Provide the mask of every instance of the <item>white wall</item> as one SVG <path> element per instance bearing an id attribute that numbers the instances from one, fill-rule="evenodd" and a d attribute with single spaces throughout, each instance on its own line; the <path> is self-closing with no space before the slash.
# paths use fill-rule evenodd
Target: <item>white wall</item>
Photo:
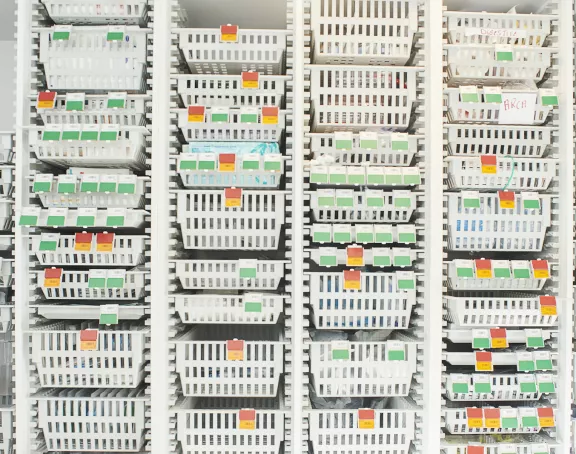
<path id="1" fill-rule="evenodd" d="M 0 67 L 0 131 L 13 131 L 15 128 L 14 124 L 15 80 L 15 41 L 0 41 L 0 59 L 3 63 Z"/>

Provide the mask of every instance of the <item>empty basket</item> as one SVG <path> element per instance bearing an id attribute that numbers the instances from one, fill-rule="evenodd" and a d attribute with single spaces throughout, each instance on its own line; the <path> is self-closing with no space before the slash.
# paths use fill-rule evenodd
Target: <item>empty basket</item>
<path id="1" fill-rule="evenodd" d="M 68 0 L 42 0 L 51 19 L 57 24 L 63 24 L 86 25 L 94 24 L 119 25 L 137 25 L 141 23 L 145 23 L 147 14 L 147 0 L 123 0 L 119 2 L 115 0 L 82 0 L 78 1 Z"/>

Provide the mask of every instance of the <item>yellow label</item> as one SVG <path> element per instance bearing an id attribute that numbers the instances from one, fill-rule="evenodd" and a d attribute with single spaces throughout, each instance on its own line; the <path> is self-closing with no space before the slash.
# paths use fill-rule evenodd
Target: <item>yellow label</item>
<path id="1" fill-rule="evenodd" d="M 221 37 L 221 41 L 226 42 L 236 42 L 237 40 L 237 34 L 222 34 Z"/>
<path id="2" fill-rule="evenodd" d="M 484 174 L 496 174 L 497 172 L 497 167 L 492 165 L 482 165 L 481 169 L 481 173 Z"/>
<path id="3" fill-rule="evenodd" d="M 242 88 L 247 89 L 257 89 L 259 84 L 258 81 L 249 80 L 247 81 L 242 81 Z"/>
<path id="4" fill-rule="evenodd" d="M 80 351 L 95 351 L 97 348 L 97 341 L 81 341 L 80 344 Z"/>
<path id="5" fill-rule="evenodd" d="M 235 163 L 222 163 L 220 164 L 219 165 L 219 171 L 224 172 L 234 172 L 235 170 Z"/>
<path id="6" fill-rule="evenodd" d="M 467 420 L 467 423 L 468 427 L 473 428 L 482 428 L 483 426 L 483 419 L 481 418 L 471 418 Z"/>
<path id="7" fill-rule="evenodd" d="M 476 272 L 477 278 L 492 278 L 492 271 L 489 269 L 477 269 Z"/>
<path id="8" fill-rule="evenodd" d="M 491 348 L 497 349 L 502 348 L 507 348 L 507 340 L 504 338 L 498 338 L 494 339 L 491 339 Z"/>
<path id="9" fill-rule="evenodd" d="M 200 123 L 204 122 L 204 115 L 188 115 L 188 122 L 200 122 Z"/>
<path id="10" fill-rule="evenodd" d="M 92 244 L 90 243 L 75 243 L 74 250 L 77 251 L 85 252 L 89 252 L 91 249 Z"/>
<path id="11" fill-rule="evenodd" d="M 515 202 L 513 201 L 501 200 L 500 203 L 500 208 L 505 209 L 513 209 L 515 206 Z"/>
<path id="12" fill-rule="evenodd" d="M 345 280 L 344 283 L 344 289 L 351 290 L 360 290 L 361 286 L 361 285 L 360 281 L 355 281 Z"/>
<path id="13" fill-rule="evenodd" d="M 358 428 L 361 429 L 374 429 L 375 427 L 374 420 L 361 420 L 363 419 L 359 420 Z"/>
<path id="14" fill-rule="evenodd" d="M 255 430 L 255 421 L 253 420 L 240 420 L 239 423 L 239 429 L 248 430 Z"/>
<path id="15" fill-rule="evenodd" d="M 278 124 L 278 117 L 276 116 L 265 116 L 263 117 L 262 118 L 262 123 L 265 124 Z"/>
<path id="16" fill-rule="evenodd" d="M 97 244 L 97 249 L 96 247 L 97 252 L 112 252 L 113 248 L 113 243 L 104 243 L 100 244 Z"/>
<path id="17" fill-rule="evenodd" d="M 482 361 L 480 362 L 476 362 L 476 365 L 475 370 L 478 371 L 492 371 L 493 369 L 492 363 L 490 362 Z"/>
<path id="18" fill-rule="evenodd" d="M 48 288 L 52 288 L 59 287 L 61 282 L 60 279 L 61 278 L 45 278 L 44 281 L 44 287 Z"/>
<path id="19" fill-rule="evenodd" d="M 500 428 L 501 426 L 501 419 L 491 418 L 489 419 L 485 419 L 485 427 L 488 428 Z"/>
<path id="20" fill-rule="evenodd" d="M 228 350 L 227 353 L 227 360 L 232 361 L 241 361 L 244 359 L 242 350 Z"/>
<path id="21" fill-rule="evenodd" d="M 549 271 L 547 270 L 534 270 L 534 277 L 537 279 L 546 279 L 550 277 Z"/>
<path id="22" fill-rule="evenodd" d="M 226 199 L 225 202 L 225 207 L 229 208 L 236 207 L 241 207 L 241 199 L 237 199 L 233 198 L 235 199 Z"/>
<path id="23" fill-rule="evenodd" d="M 363 257 L 347 257 L 347 266 L 362 266 L 364 265 L 364 261 Z"/>
<path id="24" fill-rule="evenodd" d="M 37 108 L 46 109 L 52 109 L 54 106 L 54 101 L 49 100 L 47 101 L 39 101 L 37 104 Z"/>
<path id="25" fill-rule="evenodd" d="M 543 418 L 539 418 L 539 421 L 540 427 L 554 427 L 554 418 L 552 417 L 541 417 Z"/>
<path id="26" fill-rule="evenodd" d="M 542 306 L 541 305 L 540 310 L 541 315 L 552 316 L 556 316 L 557 314 L 557 307 L 555 306 Z"/>

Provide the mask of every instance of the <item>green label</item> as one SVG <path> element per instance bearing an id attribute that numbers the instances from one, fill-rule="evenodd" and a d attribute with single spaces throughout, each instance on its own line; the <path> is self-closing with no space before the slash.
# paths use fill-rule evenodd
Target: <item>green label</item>
<path id="1" fill-rule="evenodd" d="M 535 416 L 523 416 L 522 419 L 522 426 L 525 427 L 538 427 L 538 418 Z"/>
<path id="2" fill-rule="evenodd" d="M 474 198 L 476 199 L 465 199 L 463 200 L 463 204 L 464 208 L 480 208 L 480 199 Z"/>
<path id="3" fill-rule="evenodd" d="M 478 93 L 461 93 L 461 100 L 462 102 L 471 103 L 475 103 L 479 102 L 479 97 Z"/>
<path id="4" fill-rule="evenodd" d="M 536 393 L 537 390 L 535 382 L 523 382 L 521 383 L 520 384 L 520 389 L 521 393 Z"/>
<path id="5" fill-rule="evenodd" d="M 356 236 L 356 241 L 360 243 L 370 243 L 374 242 L 374 234 L 372 233 L 367 232 L 365 233 L 357 233 Z"/>
<path id="6" fill-rule="evenodd" d="M 50 192 L 51 190 L 51 185 L 53 185 L 49 182 L 34 182 L 33 187 L 33 191 L 36 192 Z"/>
<path id="7" fill-rule="evenodd" d="M 99 323 L 99 324 L 110 325 L 118 324 L 118 315 L 116 314 L 100 314 Z"/>
<path id="8" fill-rule="evenodd" d="M 320 265 L 323 266 L 331 267 L 333 266 L 337 266 L 337 257 L 335 256 L 321 256 L 320 259 Z"/>
<path id="9" fill-rule="evenodd" d="M 361 185 L 365 184 L 365 176 L 363 175 L 349 175 L 348 178 L 348 183 L 350 184 L 357 185 Z"/>
<path id="10" fill-rule="evenodd" d="M 316 242 L 330 242 L 331 240 L 331 236 L 329 232 L 314 232 L 313 236 L 313 240 Z"/>
<path id="11" fill-rule="evenodd" d="M 48 216 L 46 225 L 50 227 L 59 226 L 63 226 L 65 222 L 65 216 Z"/>
<path id="12" fill-rule="evenodd" d="M 95 222 L 95 217 L 93 216 L 78 216 L 77 219 L 76 226 L 81 227 L 90 227 L 94 226 Z"/>
<path id="13" fill-rule="evenodd" d="M 240 118 L 240 122 L 243 123 L 258 123 L 258 115 L 256 114 L 241 114 Z"/>
<path id="14" fill-rule="evenodd" d="M 536 362 L 536 369 L 539 370 L 552 370 L 553 367 L 552 360 L 549 359 L 545 359 L 541 360 L 537 359 Z"/>
<path id="15" fill-rule="evenodd" d="M 82 101 L 67 101 L 66 104 L 66 111 L 83 111 L 84 109 L 84 102 Z"/>
<path id="16" fill-rule="evenodd" d="M 391 261 L 390 256 L 374 256 L 373 258 L 374 266 L 382 266 L 386 267 L 391 266 Z"/>
<path id="17" fill-rule="evenodd" d="M 102 193 L 111 192 L 116 192 L 117 183 L 115 182 L 100 182 L 98 190 L 98 192 Z"/>
<path id="18" fill-rule="evenodd" d="M 491 385 L 490 383 L 475 383 L 474 386 L 474 392 L 477 393 L 484 394 L 488 394 L 492 392 Z"/>
<path id="19" fill-rule="evenodd" d="M 116 131 L 104 131 L 100 132 L 99 140 L 102 141 L 116 141 L 118 137 L 118 132 Z"/>
<path id="20" fill-rule="evenodd" d="M 123 99 L 108 99 L 107 104 L 107 108 L 125 108 L 125 100 Z"/>
<path id="21" fill-rule="evenodd" d="M 415 281 L 412 279 L 406 279 L 408 280 L 401 279 L 403 280 L 398 280 L 398 289 L 405 290 L 415 289 Z"/>
<path id="22" fill-rule="evenodd" d="M 109 288 L 123 288 L 124 286 L 125 280 L 122 278 L 107 278 L 106 281 L 106 287 Z"/>
<path id="23" fill-rule="evenodd" d="M 348 150 L 352 149 L 352 141 L 350 140 L 336 140 L 335 142 L 335 146 L 337 150 Z"/>
<path id="24" fill-rule="evenodd" d="M 321 207 L 332 207 L 336 204 L 335 203 L 334 197 L 328 196 L 330 197 L 323 197 L 319 196 L 318 199 L 318 205 Z"/>
<path id="25" fill-rule="evenodd" d="M 494 271 L 494 276 L 497 278 L 510 278 L 511 276 L 510 269 L 502 268 L 495 268 Z"/>
<path id="26" fill-rule="evenodd" d="M 336 199 L 337 205 L 339 207 L 353 207 L 354 203 L 354 201 L 352 197 L 337 197 L 337 201 Z"/>
<path id="27" fill-rule="evenodd" d="M 524 209 L 540 209 L 540 201 L 537 199 L 530 199 L 528 200 L 523 200 L 523 205 Z"/>
<path id="28" fill-rule="evenodd" d="M 258 170 L 259 168 L 259 161 L 255 160 L 246 160 L 245 162 L 244 160 L 242 166 L 243 170 Z"/>
<path id="29" fill-rule="evenodd" d="M 106 279 L 102 277 L 103 278 L 89 278 L 88 285 L 89 288 L 105 288 L 105 283 Z"/>
<path id="30" fill-rule="evenodd" d="M 109 227 L 120 227 L 124 226 L 124 220 L 125 220 L 124 216 L 108 216 L 106 222 L 106 226 Z"/>
<path id="31" fill-rule="evenodd" d="M 499 61 L 513 61 L 513 52 L 509 51 L 498 51 L 496 55 L 496 60 Z"/>
<path id="32" fill-rule="evenodd" d="M 502 428 L 513 429 L 518 428 L 518 419 L 516 418 L 501 418 L 501 422 Z"/>
<path id="33" fill-rule="evenodd" d="M 68 31 L 54 31 L 52 35 L 52 40 L 55 41 L 66 41 L 70 39 L 70 32 Z"/>
<path id="34" fill-rule="evenodd" d="M 393 242 L 393 238 L 391 233 L 376 233 L 376 243 L 387 244 L 387 243 L 391 243 Z"/>
<path id="35" fill-rule="evenodd" d="M 485 94 L 485 102 L 488 103 L 498 103 L 498 104 L 502 103 L 502 96 L 503 95 L 494 93 L 495 94 Z"/>
<path id="36" fill-rule="evenodd" d="M 86 141 L 93 141 L 98 140 L 98 131 L 82 131 L 81 134 L 81 140 Z"/>
<path id="37" fill-rule="evenodd" d="M 390 174 L 385 176 L 385 181 L 387 185 L 397 185 L 402 184 L 402 175 L 398 175 Z"/>
<path id="38" fill-rule="evenodd" d="M 393 351 L 388 351 L 388 360 L 391 361 L 405 361 L 405 352 L 401 350 L 391 350 Z"/>
<path id="39" fill-rule="evenodd" d="M 108 32 L 107 35 L 107 41 L 122 41 L 124 36 L 124 33 L 122 32 Z"/>
<path id="40" fill-rule="evenodd" d="M 415 175 L 411 174 L 407 174 L 409 175 L 404 175 L 404 184 L 407 185 L 420 185 L 421 183 L 421 176 L 418 174 Z"/>
<path id="41" fill-rule="evenodd" d="M 378 148 L 378 144 L 377 140 L 361 140 L 360 143 L 360 148 L 365 149 L 369 149 L 371 150 L 376 149 Z"/>
<path id="42" fill-rule="evenodd" d="M 452 387 L 452 391 L 453 393 L 462 394 L 467 394 L 469 391 L 469 387 L 467 383 L 453 383 Z"/>
<path id="43" fill-rule="evenodd" d="M 558 97 L 556 96 L 542 96 L 541 100 L 542 104 L 542 106 L 556 106 L 559 104 Z"/>
<path id="44" fill-rule="evenodd" d="M 408 141 L 392 141 L 392 150 L 395 151 L 407 151 L 408 149 Z"/>
<path id="45" fill-rule="evenodd" d="M 23 214 L 20 218 L 19 223 L 20 226 L 33 226 L 37 225 L 38 220 L 38 216 L 24 215 Z"/>
<path id="46" fill-rule="evenodd" d="M 256 268 L 240 268 L 239 274 L 241 279 L 242 278 L 247 279 L 256 278 Z"/>
<path id="47" fill-rule="evenodd" d="M 61 132 L 59 131 L 44 131 L 42 136 L 42 140 L 45 141 L 56 141 L 60 140 Z"/>
<path id="48" fill-rule="evenodd" d="M 76 141 L 80 139 L 80 131 L 66 130 L 62 132 L 62 140 L 67 141 Z"/>
<path id="49" fill-rule="evenodd" d="M 264 164 L 264 170 L 267 171 L 280 171 L 281 169 L 281 162 L 279 161 L 265 161 Z"/>
<path id="50" fill-rule="evenodd" d="M 198 166 L 199 170 L 215 170 L 215 161 L 199 161 Z"/>
<path id="51" fill-rule="evenodd" d="M 542 337 L 528 337 L 526 343 L 527 347 L 531 347 L 535 348 L 544 347 L 544 341 Z"/>
<path id="52" fill-rule="evenodd" d="M 530 273 L 529 269 L 514 269 L 513 274 L 515 279 L 526 279 L 530 278 Z"/>
<path id="53" fill-rule="evenodd" d="M 116 191 L 120 194 L 135 194 L 135 184 L 127 183 L 119 183 L 118 186 L 118 191 Z"/>
<path id="54" fill-rule="evenodd" d="M 395 208 L 410 208 L 411 206 L 411 200 L 410 198 L 406 198 L 396 197 L 398 198 L 394 198 L 394 204 Z"/>
<path id="55" fill-rule="evenodd" d="M 76 192 L 76 184 L 74 183 L 59 183 L 58 186 L 58 193 L 66 193 L 71 194 Z"/>
<path id="56" fill-rule="evenodd" d="M 552 382 L 548 382 L 542 383 L 543 382 L 539 383 L 539 392 L 542 393 L 554 393 L 556 392 L 554 383 Z"/>
<path id="57" fill-rule="evenodd" d="M 351 242 L 351 234 L 348 232 L 335 232 L 333 236 L 334 236 L 334 242 L 337 243 L 347 243 Z"/>
<path id="58" fill-rule="evenodd" d="M 39 247 L 39 251 L 56 251 L 57 249 L 57 241 L 53 241 L 43 240 L 45 241 L 41 241 Z"/>
<path id="59" fill-rule="evenodd" d="M 383 185 L 385 181 L 384 175 L 380 174 L 372 174 L 368 173 L 367 178 L 367 180 L 368 184 L 373 185 Z"/>
<path id="60" fill-rule="evenodd" d="M 328 183 L 328 174 L 326 173 L 312 173 L 311 176 L 310 182 L 313 183 L 317 184 Z"/>
<path id="61" fill-rule="evenodd" d="M 404 267 L 412 265 L 411 264 L 411 257 L 409 256 L 395 256 L 394 259 L 394 266 Z"/>
<path id="62" fill-rule="evenodd" d="M 346 182 L 346 174 L 330 174 L 330 183 L 333 184 L 345 184 Z"/>
<path id="63" fill-rule="evenodd" d="M 457 268 L 457 277 L 460 278 L 472 278 L 474 277 L 474 273 L 472 268 Z"/>
<path id="64" fill-rule="evenodd" d="M 384 199 L 381 197 L 368 197 L 367 200 L 367 206 L 370 207 L 383 207 L 384 205 Z"/>
<path id="65" fill-rule="evenodd" d="M 335 360 L 349 360 L 350 358 L 350 354 L 349 350 L 332 350 L 332 359 Z"/>
<path id="66" fill-rule="evenodd" d="M 474 338 L 473 341 L 473 348 L 478 349 L 486 349 L 490 348 L 490 339 L 488 338 Z"/>
<path id="67" fill-rule="evenodd" d="M 518 364 L 518 370 L 521 371 L 534 371 L 535 369 L 534 361 L 530 360 L 520 360 Z"/>
<path id="68" fill-rule="evenodd" d="M 80 192 L 97 192 L 98 188 L 98 183 L 96 182 L 81 182 Z"/>
<path id="69" fill-rule="evenodd" d="M 195 160 L 180 160 L 180 170 L 196 170 L 197 168 L 197 161 Z"/>
<path id="70" fill-rule="evenodd" d="M 415 233 L 399 233 L 399 242 L 402 243 L 415 243 L 416 241 L 416 237 Z"/>
<path id="71" fill-rule="evenodd" d="M 248 313 L 261 313 L 262 311 L 262 303 L 258 302 L 246 302 L 244 305 L 244 311 Z"/>
<path id="72" fill-rule="evenodd" d="M 213 113 L 211 116 L 211 121 L 214 122 L 228 122 L 228 114 L 226 113 Z"/>

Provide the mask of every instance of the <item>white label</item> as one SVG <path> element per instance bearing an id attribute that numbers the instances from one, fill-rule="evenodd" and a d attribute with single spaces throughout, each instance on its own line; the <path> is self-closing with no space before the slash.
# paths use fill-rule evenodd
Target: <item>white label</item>
<path id="1" fill-rule="evenodd" d="M 364 175 L 366 174 L 366 170 L 364 167 L 356 166 L 351 166 L 346 169 L 347 171 L 348 176 L 353 176 Z"/>
<path id="2" fill-rule="evenodd" d="M 554 380 L 552 375 L 550 374 L 537 374 L 536 377 L 538 383 L 552 383 Z"/>
<path id="3" fill-rule="evenodd" d="M 419 176 L 420 174 L 420 170 L 416 167 L 405 167 L 407 168 L 402 168 L 402 174 L 405 176 L 409 175 L 410 176 Z"/>
<path id="4" fill-rule="evenodd" d="M 211 161 L 216 161 L 216 154 L 214 153 L 199 153 L 198 156 L 198 161 L 208 161 L 213 162 Z"/>
<path id="5" fill-rule="evenodd" d="M 333 189 L 319 189 L 316 191 L 317 197 L 317 199 L 324 198 L 334 198 L 336 194 L 336 191 Z"/>
<path id="6" fill-rule="evenodd" d="M 100 178 L 100 183 L 118 183 L 118 176 L 116 175 L 101 175 Z"/>
<path id="7" fill-rule="evenodd" d="M 83 104 L 85 101 L 85 93 L 67 93 L 66 96 L 66 103 L 68 102 L 81 101 Z"/>
<path id="8" fill-rule="evenodd" d="M 508 29 L 492 28 L 482 27 L 478 28 L 470 27 L 471 28 L 465 27 L 465 36 L 477 36 L 475 35 L 503 38 L 526 38 L 527 34 L 526 30 L 518 29 Z"/>
<path id="9" fill-rule="evenodd" d="M 515 446 L 516 445 L 506 444 L 502 444 L 498 446 L 498 454 L 517 454 L 517 450 Z"/>
<path id="10" fill-rule="evenodd" d="M 388 175 L 393 176 L 401 176 L 402 174 L 402 169 L 398 167 L 386 167 L 385 170 L 385 175 L 388 176 Z"/>
<path id="11" fill-rule="evenodd" d="M 114 315 L 118 318 L 119 309 L 119 305 L 117 304 L 110 304 L 108 305 L 101 305 L 100 308 L 100 315 Z"/>
<path id="12" fill-rule="evenodd" d="M 264 295 L 263 294 L 253 293 L 247 293 L 243 296 L 242 300 L 245 304 L 247 302 L 254 303 L 263 303 L 263 299 Z"/>
<path id="13" fill-rule="evenodd" d="M 550 352 L 542 351 L 535 351 L 532 353 L 534 360 L 540 360 L 538 361 L 546 360 L 550 360 L 551 358 Z"/>
<path id="14" fill-rule="evenodd" d="M 500 87 L 494 87 L 487 86 L 483 87 L 484 96 L 489 95 L 502 95 L 502 88 Z"/>
<path id="15" fill-rule="evenodd" d="M 77 217 L 96 217 L 97 215 L 97 208 L 78 208 L 77 211 Z"/>
<path id="16" fill-rule="evenodd" d="M 383 198 L 384 196 L 384 192 L 383 190 L 371 189 L 366 189 L 364 193 L 365 197 L 366 200 L 370 198 Z"/>
<path id="17" fill-rule="evenodd" d="M 549 453 L 549 447 L 545 444 L 535 444 L 531 445 L 530 444 L 531 452 L 532 454 L 536 454 Z"/>
<path id="18" fill-rule="evenodd" d="M 72 32 L 72 25 L 55 25 L 53 28 L 53 32 L 66 32 L 71 34 Z"/>
<path id="19" fill-rule="evenodd" d="M 473 85 L 464 85 L 459 87 L 460 92 L 461 96 L 463 94 L 478 94 L 478 90 L 477 86 Z"/>
<path id="20" fill-rule="evenodd" d="M 518 407 L 518 412 L 521 417 L 528 416 L 537 416 L 537 410 L 536 408 L 524 407 L 520 407 L 519 409 Z"/>
<path id="21" fill-rule="evenodd" d="M 347 171 L 346 167 L 342 166 L 332 166 L 328 168 L 330 175 L 345 175 L 347 174 L 346 169 Z"/>
<path id="22" fill-rule="evenodd" d="M 111 270 L 107 270 L 106 277 L 109 278 L 120 278 L 124 280 L 125 282 L 126 276 L 126 270 L 120 269 L 109 269 Z"/>
<path id="23" fill-rule="evenodd" d="M 89 280 L 92 279 L 105 279 L 106 277 L 106 270 L 98 269 L 90 269 L 88 275 Z"/>
<path id="24" fill-rule="evenodd" d="M 456 269 L 468 268 L 472 268 L 474 267 L 473 260 L 457 259 L 453 261 L 454 265 Z"/>
<path id="25" fill-rule="evenodd" d="M 500 104 L 499 115 L 499 124 L 506 124 L 529 125 L 534 123 L 535 109 L 536 109 L 537 93 L 505 92 L 502 95 L 502 103 Z"/>
<path id="26" fill-rule="evenodd" d="M 63 127 L 61 124 L 47 124 L 44 126 L 44 130 L 50 132 L 61 132 Z"/>
<path id="27" fill-rule="evenodd" d="M 341 233 L 347 233 L 351 235 L 352 227 L 351 225 L 339 225 L 337 224 L 332 226 L 332 231 L 334 235 Z"/>
<path id="28" fill-rule="evenodd" d="M 256 153 L 249 153 L 241 156 L 242 161 L 247 162 L 260 162 L 260 155 Z"/>
<path id="29" fill-rule="evenodd" d="M 101 127 L 100 125 L 96 124 L 85 124 L 83 125 L 82 126 L 82 132 L 99 132 Z"/>
<path id="30" fill-rule="evenodd" d="M 461 191 L 461 199 L 464 200 L 475 199 L 479 199 L 479 191 Z"/>
<path id="31" fill-rule="evenodd" d="M 355 202 L 354 191 L 351 189 L 339 189 L 337 190 L 336 191 L 336 198 L 351 198 L 354 200 L 354 204 Z"/>
<path id="32" fill-rule="evenodd" d="M 270 163 L 271 162 L 282 162 L 283 160 L 282 155 L 278 154 L 269 154 L 264 156 L 264 162 Z M 254 154 L 254 156 L 258 157 L 260 155 Z M 245 159 L 245 156 L 251 156 L 249 155 L 245 155 L 243 156 Z"/>
<path id="33" fill-rule="evenodd" d="M 245 107 L 240 109 L 240 116 L 245 115 L 256 115 L 256 124 L 258 121 L 258 117 L 260 112 L 260 108 L 250 107 Z M 215 109 L 217 108 L 212 108 L 211 113 L 218 113 Z M 251 124 L 251 122 L 246 122 L 247 124 Z M 229 111 L 228 111 L 224 113 L 229 113 Z"/>
<path id="34" fill-rule="evenodd" d="M 104 124 L 100 126 L 100 132 L 115 132 L 118 134 L 120 130 L 117 124 Z"/>
<path id="35" fill-rule="evenodd" d="M 518 411 L 516 408 L 506 407 L 500 407 L 500 412 L 501 418 L 517 418 L 518 416 Z"/>
<path id="36" fill-rule="evenodd" d="M 386 173 L 384 167 L 369 167 L 366 169 L 366 173 L 368 176 L 372 176 L 372 175 L 380 177 L 384 177 Z"/>
<path id="37" fill-rule="evenodd" d="M 473 381 L 473 383 L 478 384 L 491 384 L 491 378 L 489 375 L 481 374 L 474 374 L 472 375 Z"/>
<path id="38" fill-rule="evenodd" d="M 350 341 L 341 340 L 339 341 L 331 341 L 331 349 L 334 350 L 349 350 L 350 348 Z"/>
<path id="39" fill-rule="evenodd" d="M 408 137 L 409 137 L 407 133 L 390 133 L 391 143 L 394 142 L 408 142 Z"/>
<path id="40" fill-rule="evenodd" d="M 107 211 L 107 216 L 110 217 L 121 216 L 125 217 L 126 213 L 126 208 L 108 208 Z"/>
<path id="41" fill-rule="evenodd" d="M 360 224 L 355 226 L 355 228 L 356 238 L 357 238 L 359 234 L 373 234 L 375 233 L 373 225 L 360 225 Z M 385 226 L 388 227 L 392 227 L 390 226 Z"/>
<path id="42" fill-rule="evenodd" d="M 52 184 L 54 177 L 52 174 L 36 174 L 34 178 L 34 182 L 39 183 L 48 183 Z"/>
<path id="43" fill-rule="evenodd" d="M 405 343 L 401 341 L 390 341 L 390 340 L 386 342 L 386 349 L 389 351 L 404 351 L 405 349 Z"/>
<path id="44" fill-rule="evenodd" d="M 334 138 L 335 142 L 347 141 L 352 142 L 353 140 L 353 136 L 352 132 L 335 132 L 334 134 Z"/>
<path id="45" fill-rule="evenodd" d="M 484 338 L 488 338 L 490 337 L 489 330 L 485 329 L 473 329 L 472 331 L 473 339 Z"/>
<path id="46" fill-rule="evenodd" d="M 42 233 L 41 236 L 41 242 L 54 242 L 58 243 L 59 242 L 60 234 L 58 233 Z"/>
<path id="47" fill-rule="evenodd" d="M 525 334 L 526 338 L 542 338 L 542 329 L 524 329 Z"/>
<path id="48" fill-rule="evenodd" d="M 516 270 L 522 270 L 529 269 L 530 265 L 528 261 L 516 260 L 510 262 L 513 273 Z"/>
<path id="49" fill-rule="evenodd" d="M 376 132 L 369 132 L 365 131 L 359 133 L 359 138 L 361 143 L 371 141 L 375 141 L 379 146 L 380 142 L 380 141 Z"/>
<path id="50" fill-rule="evenodd" d="M 320 257 L 329 257 L 336 256 L 337 254 L 338 249 L 335 247 L 322 247 L 318 249 Z"/>
<path id="51" fill-rule="evenodd" d="M 136 175 L 119 175 L 118 178 L 118 183 L 121 184 L 131 184 L 136 185 L 138 180 Z"/>
<path id="52" fill-rule="evenodd" d="M 59 216 L 64 216 L 65 219 L 66 217 L 68 212 L 68 208 L 51 208 L 49 209 L 48 210 L 48 217 Z"/>
<path id="53" fill-rule="evenodd" d="M 248 268 L 253 269 L 257 269 L 258 260 L 256 259 L 240 259 L 239 258 L 238 263 L 239 268 L 246 269 Z"/>
<path id="54" fill-rule="evenodd" d="M 535 200 L 539 202 L 540 202 L 540 197 L 538 193 L 534 192 L 521 192 L 521 200 L 524 201 L 530 201 Z"/>
<path id="55" fill-rule="evenodd" d="M 99 175 L 91 174 L 82 174 L 81 177 L 81 183 L 98 183 L 100 179 L 100 177 Z"/>
<path id="56" fill-rule="evenodd" d="M 314 233 L 327 233 L 331 235 L 332 232 L 331 225 L 327 224 L 315 224 L 312 229 L 314 236 Z"/>
<path id="57" fill-rule="evenodd" d="M 68 183 L 72 184 L 76 184 L 78 180 L 77 176 L 68 174 L 58 175 L 58 184 L 68 184 Z"/>
<path id="58" fill-rule="evenodd" d="M 411 233 L 415 234 L 416 233 L 416 229 L 414 225 L 407 225 L 401 224 L 403 225 L 397 225 L 396 227 L 398 234 Z"/>
<path id="59" fill-rule="evenodd" d="M 535 375 L 531 374 L 518 374 L 517 377 L 518 383 L 534 383 L 535 381 Z"/>
<path id="60" fill-rule="evenodd" d="M 120 32 L 124 34 L 125 35 L 126 30 L 126 26 L 119 25 L 121 26 L 109 26 L 108 29 L 108 33 L 116 33 Z"/>
<path id="61" fill-rule="evenodd" d="M 451 374 L 450 376 L 452 383 L 463 383 L 468 384 L 469 382 L 469 378 L 467 375 L 461 374 Z"/>
<path id="62" fill-rule="evenodd" d="M 510 270 L 510 262 L 506 260 L 492 260 L 492 268 L 495 269 L 505 269 Z"/>

